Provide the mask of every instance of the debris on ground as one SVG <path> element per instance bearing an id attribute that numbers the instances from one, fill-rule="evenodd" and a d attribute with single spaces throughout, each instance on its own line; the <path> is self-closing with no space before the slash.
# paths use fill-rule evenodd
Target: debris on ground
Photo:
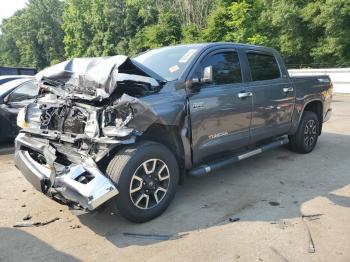
<path id="1" fill-rule="evenodd" d="M 275 201 L 271 201 L 268 203 L 272 206 L 279 206 L 280 204 L 280 203 Z"/>
<path id="2" fill-rule="evenodd" d="M 270 247 L 270 248 L 276 255 L 280 257 L 282 261 L 287 262 L 289 262 L 289 260 L 283 256 L 280 252 L 273 247 Z"/>
<path id="3" fill-rule="evenodd" d="M 306 215 L 302 214 L 302 220 L 306 228 L 308 234 L 309 242 L 308 253 L 315 253 L 316 249 L 315 251 L 315 246 L 311 233 L 310 229 L 308 225 L 305 220 L 305 218 L 315 217 L 316 215 L 316 217 L 321 215 L 323 214 L 310 215 Z"/>
<path id="4" fill-rule="evenodd" d="M 230 223 L 231 222 L 235 222 L 240 221 L 240 218 L 236 217 L 237 218 L 229 218 Z"/>
<path id="5" fill-rule="evenodd" d="M 302 218 L 307 218 L 309 222 L 310 221 L 319 220 L 320 218 L 320 216 L 324 215 L 322 214 L 315 214 L 313 215 L 302 215 Z"/>
<path id="6" fill-rule="evenodd" d="M 53 218 L 53 219 L 40 222 L 40 221 L 37 222 L 33 221 L 19 222 L 13 225 L 13 227 L 35 227 L 44 226 L 54 222 L 60 219 L 57 217 L 55 218 Z M 28 218 L 27 220 L 29 220 Z"/>
<path id="7" fill-rule="evenodd" d="M 316 214 L 304 215 L 303 213 L 302 218 L 314 218 L 322 216 L 324 214 Z"/>
<path id="8" fill-rule="evenodd" d="M 74 215 L 75 216 L 79 216 L 84 215 L 90 212 L 87 211 L 82 209 L 72 208 L 74 207 L 69 207 L 69 209 L 70 213 Z"/>
<path id="9" fill-rule="evenodd" d="M 31 219 L 33 217 L 29 214 L 28 214 L 21 219 L 24 221 L 26 221 Z"/>
<path id="10" fill-rule="evenodd" d="M 187 235 L 188 235 L 188 233 L 172 235 L 167 235 L 149 234 L 141 234 L 124 232 L 123 235 L 128 237 L 141 238 L 139 239 L 157 240 L 174 240 L 179 239 Z"/>
<path id="11" fill-rule="evenodd" d="M 26 192 L 25 188 L 24 190 L 23 188 L 22 192 Z"/>
<path id="12" fill-rule="evenodd" d="M 285 229 L 289 227 L 293 226 L 290 222 L 283 220 L 279 220 L 277 221 L 273 221 L 269 223 L 277 226 L 277 227 L 281 229 Z"/>
<path id="13" fill-rule="evenodd" d="M 72 225 L 71 224 L 70 229 L 74 229 L 81 228 L 81 226 L 79 225 Z"/>
<path id="14" fill-rule="evenodd" d="M 161 240 L 171 240 L 169 239 L 173 236 L 169 235 L 163 235 L 147 234 L 140 234 L 124 232 L 123 235 L 129 237 L 140 238 L 144 239 Z"/>
<path id="15" fill-rule="evenodd" d="M 22 204 L 21 207 L 26 207 L 26 205 L 24 204 Z"/>

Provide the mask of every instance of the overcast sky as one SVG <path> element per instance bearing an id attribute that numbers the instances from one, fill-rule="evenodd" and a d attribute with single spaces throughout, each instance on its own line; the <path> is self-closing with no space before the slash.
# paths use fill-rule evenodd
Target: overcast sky
<path id="1" fill-rule="evenodd" d="M 0 0 L 0 24 L 4 18 L 7 18 L 14 14 L 16 10 L 23 8 L 28 1 L 29 0 Z"/>

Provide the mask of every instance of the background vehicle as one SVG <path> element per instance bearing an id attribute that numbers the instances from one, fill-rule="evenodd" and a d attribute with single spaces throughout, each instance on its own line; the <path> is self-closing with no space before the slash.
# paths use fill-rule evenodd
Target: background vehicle
<path id="1" fill-rule="evenodd" d="M 3 84 L 13 80 L 25 78 L 27 79 L 32 77 L 28 75 L 6 75 L 4 76 L 0 76 L 0 87 Z"/>
<path id="2" fill-rule="evenodd" d="M 34 68 L 20 67 L 4 67 L 0 66 L 0 76 L 3 75 L 32 75 L 32 76 L 36 74 L 37 72 L 38 71 Z"/>
<path id="3" fill-rule="evenodd" d="M 34 96 L 36 96 L 38 88 L 34 83 L 34 78 L 22 78 L 15 80 L 10 81 L 0 86 L 0 121 L 1 125 L 0 134 L 0 140 L 14 139 L 18 135 L 19 128 L 16 123 L 16 121 L 19 110 L 33 101 Z"/>
<path id="4" fill-rule="evenodd" d="M 107 201 L 125 217 L 136 222 L 147 221 L 161 214 L 169 204 L 174 196 L 177 184 L 184 181 L 184 174 L 200 176 L 216 169 L 276 147 L 289 143 L 293 150 L 303 153 L 309 153 L 314 149 L 324 121 L 329 119 L 331 112 L 332 86 L 328 76 L 291 78 L 279 53 L 273 49 L 262 47 L 229 43 L 213 43 L 209 44 L 184 45 L 152 50 L 132 59 L 121 56 L 91 59 L 76 59 L 62 63 L 41 72 L 40 95 L 35 103 L 19 114 L 18 123 L 24 128 L 16 139 L 16 165 L 36 189 L 86 210 L 93 210 Z M 80 70 L 72 74 L 73 68 Z"/>

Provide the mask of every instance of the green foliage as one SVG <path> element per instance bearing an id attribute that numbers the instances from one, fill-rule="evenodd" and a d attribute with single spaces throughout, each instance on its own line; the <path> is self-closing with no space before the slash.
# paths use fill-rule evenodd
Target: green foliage
<path id="1" fill-rule="evenodd" d="M 63 37 L 63 30 L 61 29 L 63 8 L 60 0 L 30 0 L 26 8 L 15 13 L 15 15 L 4 21 L 1 26 L 2 34 L 0 38 L 0 63 L 3 65 L 13 65 L 30 66 L 42 68 L 53 63 L 57 63 L 63 59 L 63 47 L 62 43 Z"/>
<path id="2" fill-rule="evenodd" d="M 182 36 L 181 25 L 179 19 L 175 15 L 166 12 L 162 12 L 159 16 L 159 20 L 156 24 L 144 27 L 136 36 L 136 50 L 141 51 L 148 50 L 146 49 L 154 48 L 176 44 L 180 42 Z"/>
<path id="3" fill-rule="evenodd" d="M 350 1 L 346 0 L 319 0 L 317 1 L 309 1 L 307 5 L 302 10 L 302 18 L 308 23 L 310 31 L 314 37 L 310 52 L 311 55 L 316 63 L 324 63 L 325 60 L 328 63 L 340 66 L 348 66 L 350 57 Z"/>
<path id="4" fill-rule="evenodd" d="M 344 0 L 200 0 L 29 0 L 27 7 L 17 12 L 11 17 L 3 21 L 1 26 L 0 45 L 0 65 L 10 65 L 33 66 L 39 69 L 71 57 L 98 56 L 108 56 L 118 54 L 134 55 L 147 49 L 182 43 L 228 41 L 270 46 L 280 50 L 289 64 L 328 64 L 328 66 L 350 66 L 350 0 Z"/>

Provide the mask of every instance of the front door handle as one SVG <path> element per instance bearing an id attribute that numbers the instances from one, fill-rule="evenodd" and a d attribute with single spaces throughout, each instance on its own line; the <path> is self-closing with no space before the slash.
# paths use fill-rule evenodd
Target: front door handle
<path id="1" fill-rule="evenodd" d="M 250 97 L 254 94 L 251 92 L 240 92 L 242 93 L 238 93 L 238 98 L 243 99 L 249 97 Z"/>
<path id="2" fill-rule="evenodd" d="M 290 88 L 283 88 L 283 92 L 286 93 L 293 92 L 294 90 L 294 88 L 292 87 L 288 87 Z"/>

